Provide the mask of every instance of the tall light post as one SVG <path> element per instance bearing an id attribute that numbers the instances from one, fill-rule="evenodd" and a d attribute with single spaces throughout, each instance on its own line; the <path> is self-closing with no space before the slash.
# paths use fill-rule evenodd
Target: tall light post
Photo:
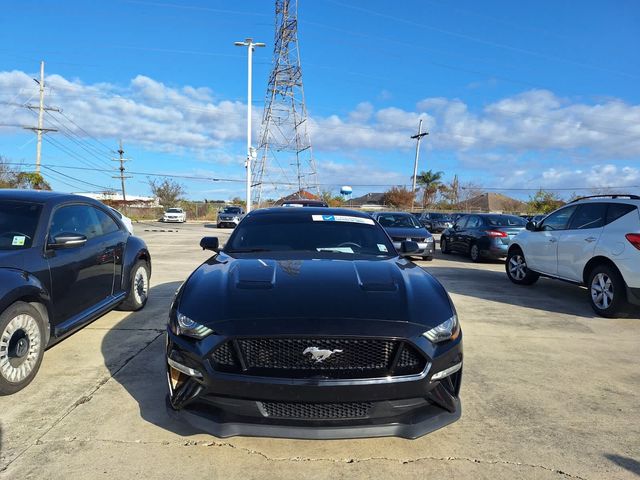
<path id="1" fill-rule="evenodd" d="M 248 38 L 243 42 L 235 42 L 234 46 L 247 47 L 248 55 L 248 75 L 247 98 L 247 143 L 246 176 L 246 207 L 245 209 L 247 213 L 251 211 L 251 166 L 252 156 L 251 137 L 252 103 L 252 55 L 255 47 L 265 47 L 265 43 L 253 42 L 253 39 Z"/>

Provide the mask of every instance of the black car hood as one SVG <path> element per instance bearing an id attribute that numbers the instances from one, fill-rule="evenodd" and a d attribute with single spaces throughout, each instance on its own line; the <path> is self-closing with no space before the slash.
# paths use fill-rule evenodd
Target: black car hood
<path id="1" fill-rule="evenodd" d="M 211 326 L 228 320 L 301 318 L 308 319 L 364 319 L 409 322 L 431 327 L 446 321 L 453 313 L 447 294 L 439 282 L 415 264 L 399 258 L 379 258 L 363 260 L 345 260 L 333 258 L 271 258 L 233 258 L 221 253 L 201 265 L 191 276 L 181 290 L 177 305 L 179 311 L 198 322 Z"/>
<path id="2" fill-rule="evenodd" d="M 421 237 L 426 238 L 432 235 L 424 228 L 395 227 L 383 227 L 388 234 L 392 237 L 396 237 L 415 238 Z"/>

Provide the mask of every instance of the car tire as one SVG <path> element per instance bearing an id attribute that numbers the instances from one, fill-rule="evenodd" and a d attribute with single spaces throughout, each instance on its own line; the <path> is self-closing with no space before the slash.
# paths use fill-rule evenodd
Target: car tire
<path id="1" fill-rule="evenodd" d="M 141 309 L 145 306 L 148 299 L 149 285 L 149 280 L 150 276 L 148 263 L 144 260 L 138 260 L 131 269 L 128 295 L 124 301 L 119 305 L 118 309 L 126 311 L 137 311 Z"/>
<path id="2" fill-rule="evenodd" d="M 445 237 L 441 237 L 440 242 L 441 251 L 443 254 L 447 254 L 451 253 L 451 251 L 448 245 L 448 242 Z"/>
<path id="3" fill-rule="evenodd" d="M 505 266 L 506 273 L 509 279 L 514 283 L 518 285 L 531 285 L 539 279 L 540 275 L 537 273 L 527 268 L 526 260 L 522 251 L 518 248 L 512 248 L 509 252 L 506 259 Z"/>
<path id="4" fill-rule="evenodd" d="M 421 260 L 426 261 L 432 261 L 434 257 L 432 256 L 425 256 L 421 258 L 423 259 Z"/>
<path id="5" fill-rule="evenodd" d="M 28 303 L 19 301 L 12 304 L 0 315 L 0 396 L 13 394 L 25 388 L 35 377 L 40 367 L 44 354 L 45 346 L 45 322 L 38 309 Z"/>
<path id="6" fill-rule="evenodd" d="M 469 256 L 473 262 L 477 263 L 482 261 L 482 258 L 479 247 L 477 243 L 472 243 L 469 249 Z"/>
<path id="7" fill-rule="evenodd" d="M 589 300 L 594 311 L 599 315 L 606 318 L 628 317 L 629 307 L 626 296 L 626 283 L 617 269 L 605 263 L 601 263 L 592 268 L 588 276 L 588 281 L 587 286 L 589 294 Z"/>

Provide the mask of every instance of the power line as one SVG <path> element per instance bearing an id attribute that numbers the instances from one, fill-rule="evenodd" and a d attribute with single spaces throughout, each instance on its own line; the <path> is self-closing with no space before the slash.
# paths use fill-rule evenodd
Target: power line
<path id="1" fill-rule="evenodd" d="M 95 184 L 77 178 L 58 171 L 51 167 L 46 165 L 43 165 L 43 169 L 44 168 L 64 177 L 65 177 L 78 182 L 103 189 L 109 191 L 113 191 L 113 188 Z"/>
<path id="2" fill-rule="evenodd" d="M 522 187 L 518 188 L 500 187 L 488 187 L 478 186 L 473 189 L 503 191 L 536 191 L 540 189 L 550 191 L 581 191 L 599 189 L 623 189 L 640 188 L 640 185 L 624 185 L 620 186 L 565 187 L 561 188 L 539 186 L 537 187 Z M 130 175 L 151 176 L 185 179 L 203 181 L 209 181 L 223 183 L 245 183 L 246 179 L 223 178 L 202 176 L 146 172 L 141 172 L 127 171 Z M 376 184 L 356 183 L 349 184 L 354 187 L 386 187 L 401 186 L 405 184 L 397 183 Z M 49 165 L 42 168 L 56 168 L 91 171 L 108 171 L 93 168 L 81 167 L 76 167 L 64 165 Z M 298 182 L 263 182 L 269 185 L 278 185 L 295 186 Z M 339 183 L 319 183 L 319 186 L 331 187 L 340 185 L 345 182 Z M 5 162 L 5 165 L 18 165 L 22 166 L 33 165 L 28 163 L 10 162 Z M 113 192 L 114 188 L 90 184 Z M 74 177 L 68 177 L 82 182 L 83 181 Z M 460 187 L 464 190 L 468 187 Z"/>

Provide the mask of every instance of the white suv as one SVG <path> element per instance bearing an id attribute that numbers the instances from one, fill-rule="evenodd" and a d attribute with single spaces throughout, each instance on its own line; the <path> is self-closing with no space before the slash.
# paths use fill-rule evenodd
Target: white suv
<path id="1" fill-rule="evenodd" d="M 601 195 L 578 199 L 551 213 L 538 224 L 529 221 L 527 228 L 512 240 L 507 254 L 506 271 L 510 281 L 520 285 L 530 285 L 536 282 L 540 276 L 555 278 L 587 286 L 591 304 L 595 312 L 605 317 L 623 316 L 633 310 L 639 311 L 640 302 L 640 196 L 630 195 Z"/>

